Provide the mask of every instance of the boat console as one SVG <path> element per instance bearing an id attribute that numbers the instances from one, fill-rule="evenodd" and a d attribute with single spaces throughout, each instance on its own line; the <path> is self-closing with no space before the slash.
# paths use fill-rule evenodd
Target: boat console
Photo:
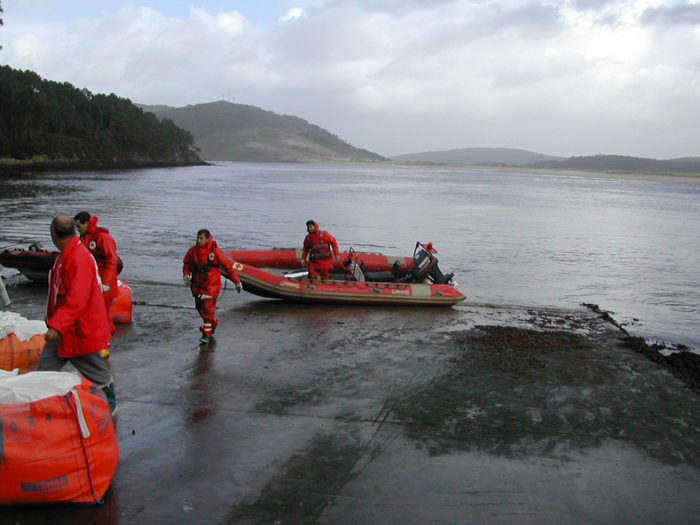
<path id="1" fill-rule="evenodd" d="M 403 266 L 397 261 L 393 266 L 392 271 L 386 271 L 370 272 L 366 271 L 366 267 L 355 250 L 350 248 L 348 256 L 342 264 L 346 270 L 345 280 L 363 282 L 387 282 L 410 283 L 423 283 L 429 281 L 435 284 L 449 284 L 455 273 L 443 274 L 438 265 L 438 260 L 434 255 L 438 252 L 433 248 L 432 243 L 424 244 L 417 242 L 412 260 L 407 266 Z"/>

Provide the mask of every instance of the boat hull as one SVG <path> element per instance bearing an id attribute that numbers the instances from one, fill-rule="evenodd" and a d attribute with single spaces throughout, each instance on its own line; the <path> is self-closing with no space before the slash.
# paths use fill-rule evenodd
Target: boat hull
<path id="1" fill-rule="evenodd" d="M 9 250 L 8 249 L 0 253 L 0 264 L 5 267 L 17 269 L 30 280 L 40 282 L 48 282 L 48 274 L 60 252 L 54 251 L 26 250 L 18 249 Z"/>
<path id="2" fill-rule="evenodd" d="M 48 283 L 49 272 L 53 267 L 55 261 L 59 255 L 58 251 L 23 249 L 10 249 L 0 252 L 0 265 L 8 268 L 12 268 L 16 269 L 30 280 L 37 282 Z M 119 257 L 117 269 L 117 273 L 120 274 L 123 268 L 123 262 Z"/>
<path id="3" fill-rule="evenodd" d="M 281 275 L 274 274 L 251 265 L 235 262 L 234 266 L 246 292 L 263 297 L 280 299 L 293 302 L 354 305 L 413 306 L 452 306 L 465 300 L 466 296 L 450 285 L 377 282 L 335 281 L 313 280 L 307 279 L 293 280 Z"/>

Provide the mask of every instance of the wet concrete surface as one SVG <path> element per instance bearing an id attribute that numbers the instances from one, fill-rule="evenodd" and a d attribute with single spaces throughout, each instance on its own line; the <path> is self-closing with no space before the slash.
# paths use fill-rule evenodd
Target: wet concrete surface
<path id="1" fill-rule="evenodd" d="M 620 345 L 626 334 L 599 313 L 587 309 L 549 310 L 464 303 L 454 308 L 378 308 L 296 305 L 227 292 L 221 302 L 220 325 L 209 347 L 198 346 L 198 318 L 185 287 L 134 282 L 134 324 L 119 326 L 109 363 L 116 380 L 119 410 L 116 423 L 120 447 L 120 466 L 102 505 L 0 508 L 0 524 L 317 524 L 321 525 L 362 524 L 697 523 L 700 501 L 700 397 L 680 379 L 646 356 Z M 41 318 L 46 288 L 16 282 L 9 289 L 15 303 L 11 309 L 29 318 Z"/>

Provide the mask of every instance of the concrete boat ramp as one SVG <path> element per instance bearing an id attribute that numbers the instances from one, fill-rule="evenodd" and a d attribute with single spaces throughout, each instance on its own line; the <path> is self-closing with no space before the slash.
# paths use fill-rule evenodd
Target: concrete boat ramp
<path id="1" fill-rule="evenodd" d="M 589 309 L 557 310 L 464 303 L 452 309 L 304 306 L 229 294 L 221 302 L 220 325 L 209 348 L 197 346 L 198 319 L 185 289 L 133 282 L 135 293 L 134 325 L 119 326 L 109 363 L 116 378 L 119 412 L 116 423 L 121 453 L 120 466 L 102 505 L 13 507 L 0 508 L 1 524 L 242 524 L 249 525 L 432 524 L 683 524 L 697 523 L 700 510 L 700 396 L 663 366 L 619 344 L 626 335 L 605 316 Z M 8 286 L 14 302 L 12 310 L 30 318 L 40 318 L 45 291 L 34 284 Z"/>

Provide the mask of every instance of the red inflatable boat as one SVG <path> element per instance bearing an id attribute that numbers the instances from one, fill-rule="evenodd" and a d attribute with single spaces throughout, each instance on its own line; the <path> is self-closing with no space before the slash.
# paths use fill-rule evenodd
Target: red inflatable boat
<path id="1" fill-rule="evenodd" d="M 50 251 L 42 247 L 41 243 L 34 243 L 27 249 L 8 249 L 0 252 L 0 264 L 5 267 L 17 269 L 30 280 L 38 282 L 48 282 L 48 274 L 60 252 L 56 251 Z M 117 272 L 121 273 L 123 266 L 122 260 L 120 258 L 118 262 Z"/>
<path id="2" fill-rule="evenodd" d="M 0 264 L 5 267 L 10 268 L 15 268 L 32 281 L 48 282 L 48 274 L 60 252 L 45 250 L 39 243 L 35 243 L 26 250 L 22 249 L 9 249 L 5 250 L 0 253 Z"/>
<path id="3" fill-rule="evenodd" d="M 443 275 L 439 268 L 431 244 L 425 245 L 418 243 L 413 257 L 391 257 L 378 254 L 361 254 L 350 250 L 341 262 L 339 270 L 334 270 L 330 280 L 311 280 L 304 270 L 285 275 L 281 275 L 262 270 L 261 266 L 298 269 L 303 267 L 295 250 L 280 250 L 261 252 L 227 252 L 235 261 L 234 266 L 246 291 L 259 296 L 297 302 L 339 304 L 428 306 L 452 306 L 465 300 L 466 296 L 456 289 L 452 282 L 453 274 Z"/>
<path id="4" fill-rule="evenodd" d="M 271 250 L 225 251 L 228 257 L 238 262 L 259 268 L 265 268 L 289 270 L 296 270 L 305 268 L 301 261 L 302 249 L 275 248 Z M 412 257 L 395 256 L 372 253 L 357 252 L 369 271 L 391 271 L 396 263 L 403 268 L 410 264 Z M 341 261 L 334 260 L 335 270 L 342 271 L 344 261 L 355 251 L 341 253 Z"/>

